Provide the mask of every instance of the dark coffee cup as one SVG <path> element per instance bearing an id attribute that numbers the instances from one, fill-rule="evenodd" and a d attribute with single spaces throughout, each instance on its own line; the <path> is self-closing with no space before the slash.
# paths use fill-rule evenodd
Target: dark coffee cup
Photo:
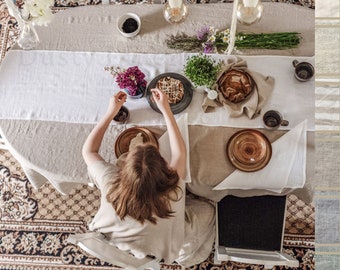
<path id="1" fill-rule="evenodd" d="M 295 70 L 294 74 L 297 80 L 304 82 L 310 80 L 314 75 L 315 71 L 313 65 L 307 62 L 299 62 L 298 60 L 294 60 L 292 63 L 295 69 Z"/>
<path id="2" fill-rule="evenodd" d="M 286 120 L 284 120 L 280 112 L 273 110 L 269 110 L 263 115 L 263 119 L 264 127 L 269 130 L 275 130 L 279 128 L 281 126 L 288 126 L 289 124 L 290 123 Z"/>
<path id="3" fill-rule="evenodd" d="M 128 121 L 130 114 L 128 109 L 126 108 L 128 107 L 122 106 L 119 111 L 114 117 L 113 120 L 119 123 L 126 123 Z"/>

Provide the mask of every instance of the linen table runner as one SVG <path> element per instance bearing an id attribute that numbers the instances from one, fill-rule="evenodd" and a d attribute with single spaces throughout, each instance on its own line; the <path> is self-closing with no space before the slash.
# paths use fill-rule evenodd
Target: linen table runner
<path id="1" fill-rule="evenodd" d="M 113 65 L 125 68 L 137 65 L 145 73 L 148 83 L 157 75 L 166 72 L 174 72 L 183 74 L 183 67 L 188 56 L 193 54 L 131 54 L 51 51 L 10 51 L 0 68 L 0 98 L 5 101 L 0 113 L 0 119 L 42 120 L 75 123 L 96 123 L 105 112 L 109 99 L 119 88 L 109 72 L 104 71 L 104 66 Z M 290 121 L 289 129 L 306 119 L 308 120 L 308 130 L 314 130 L 314 80 L 302 83 L 294 79 L 292 62 L 296 57 L 260 56 L 244 56 L 249 68 L 264 75 L 275 77 L 275 84 L 273 92 L 269 100 L 263 106 L 262 110 L 277 109 Z M 188 125 L 224 126 L 258 128 L 262 127 L 261 117 L 249 120 L 246 116 L 231 117 L 223 107 L 218 107 L 212 112 L 204 113 L 201 106 L 205 96 L 194 91 L 192 102 L 184 112 L 188 112 Z M 141 125 L 164 125 L 164 120 L 160 114 L 151 109 L 146 98 L 136 100 L 129 98 L 126 104 L 130 111 L 130 123 Z M 227 62 L 229 56 L 223 55 L 211 55 L 216 58 Z M 296 58 L 300 61 L 305 60 L 313 63 L 314 58 Z"/>

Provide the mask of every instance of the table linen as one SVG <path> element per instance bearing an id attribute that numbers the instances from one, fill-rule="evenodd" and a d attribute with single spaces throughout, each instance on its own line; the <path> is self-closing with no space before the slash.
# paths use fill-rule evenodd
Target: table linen
<path id="1" fill-rule="evenodd" d="M 137 63 L 144 67 L 149 78 L 160 73 L 170 71 L 180 72 L 186 57 L 192 54 L 128 54 L 48 51 L 11 51 L 0 69 L 0 97 L 8 100 L 0 113 L 0 131 L 8 143 L 10 150 L 23 165 L 25 171 L 32 184 L 37 188 L 47 181 L 63 194 L 67 194 L 77 183 L 88 183 L 81 157 L 81 147 L 91 129 L 105 111 L 109 97 L 113 94 L 114 80 L 111 75 L 103 70 L 105 65 L 112 64 L 119 59 L 118 64 L 128 66 Z M 262 128 L 261 116 L 251 120 L 246 116 L 230 117 L 224 108 L 220 107 L 209 113 L 204 113 L 201 105 L 205 96 L 194 92 L 193 99 L 189 107 L 184 111 L 176 116 L 177 120 L 183 113 L 188 113 L 188 124 L 201 126 L 199 133 L 192 133 L 189 128 L 190 144 L 191 181 L 187 186 L 192 192 L 216 201 L 228 194 L 236 194 L 240 196 L 261 195 L 275 192 L 260 189 L 243 191 L 239 189 L 216 191 L 212 189 L 229 175 L 235 169 L 226 163 L 225 153 L 215 154 L 227 142 L 225 135 L 231 133 L 220 128 Z M 247 61 L 249 67 L 262 73 L 271 75 L 275 80 L 274 90 L 263 107 L 264 111 L 268 109 L 278 109 L 290 123 L 288 130 L 307 118 L 307 130 L 314 131 L 314 96 L 311 90 L 314 89 L 314 81 L 300 83 L 293 76 L 292 59 L 298 59 L 313 62 L 314 57 L 243 56 Z M 152 110 L 145 98 L 139 100 L 129 99 L 126 104 L 130 111 L 130 123 L 126 125 L 111 125 L 101 151 L 102 156 L 110 162 L 115 162 L 113 143 L 118 134 L 127 127 L 135 125 L 142 125 L 155 128 L 159 138 L 163 131 L 156 130 L 164 124 L 162 115 Z M 211 145 L 214 153 L 207 155 L 200 153 L 196 153 L 197 143 Z M 225 141 L 211 142 L 209 126 L 218 129 L 218 137 L 225 138 Z M 307 188 L 300 193 L 305 200 L 310 200 L 312 193 L 308 182 Z M 285 188 L 282 193 L 292 192 L 293 188 Z M 213 55 L 215 57 L 227 60 L 225 55 Z M 36 151 L 31 150 L 27 145 L 36 145 Z M 17 63 L 29 63 L 29 69 Z M 207 134 L 209 138 L 200 137 L 201 134 Z M 206 172 L 211 172 L 207 178 Z M 17 75 L 13 76 L 15 70 Z M 312 154 L 313 149 L 309 148 Z"/>
<path id="2" fill-rule="evenodd" d="M 189 5 L 189 14 L 185 21 L 179 24 L 170 24 L 163 18 L 163 5 L 133 5 L 87 6 L 67 9 L 57 13 L 48 27 L 36 27 L 41 43 L 34 49 L 51 50 L 114 52 L 127 53 L 131 52 L 146 53 L 178 53 L 182 51 L 167 48 L 165 41 L 168 36 L 183 33 L 190 35 L 196 35 L 197 31 L 204 26 L 211 26 L 221 30 L 230 28 L 233 3 L 210 3 L 206 5 Z M 300 6 L 274 3 L 263 3 L 264 9 L 263 16 L 259 22 L 250 26 L 238 24 L 237 32 L 269 33 L 276 32 L 298 32 L 301 36 L 301 42 L 297 48 L 282 50 L 249 49 L 240 52 L 250 55 L 258 54 L 275 55 L 285 55 L 314 56 L 314 10 Z M 128 39 L 120 34 L 116 26 L 118 16 L 128 12 L 136 13 L 142 20 L 140 33 L 136 37 Z"/>
<path id="3" fill-rule="evenodd" d="M 298 125 L 271 144 L 272 148 L 271 158 L 268 164 L 261 170 L 254 172 L 244 172 L 237 169 L 218 185 L 213 190 L 232 189 L 266 189 L 280 194 L 284 188 L 290 188 L 294 189 L 303 187 L 306 180 L 306 150 L 307 146 L 306 135 L 306 129 L 307 123 L 304 121 Z"/>
<path id="4" fill-rule="evenodd" d="M 187 184 L 188 190 L 198 195 L 217 201 L 228 195 L 232 195 L 240 197 L 246 197 L 266 195 L 278 195 L 278 193 L 267 189 L 262 189 L 258 184 L 257 188 L 249 189 L 241 189 L 240 185 L 232 188 L 217 190 L 214 188 L 235 171 L 235 167 L 228 161 L 227 154 L 227 143 L 231 136 L 237 132 L 244 129 L 227 127 L 211 128 L 196 126 L 189 126 L 190 138 L 190 149 L 191 175 L 192 181 Z M 293 188 L 285 187 L 279 195 L 293 194 L 297 196 L 302 200 L 310 203 L 313 197 L 315 181 L 315 176 L 314 166 L 315 164 L 314 131 L 307 131 L 307 136 L 306 175 L 306 181 L 303 188 Z M 257 130 L 261 132 L 273 143 L 287 132 L 282 130 L 271 131 L 262 129 Z M 283 180 L 279 174 L 269 182 L 276 183 Z"/>
<path id="5" fill-rule="evenodd" d="M 137 65 L 146 74 L 146 78 L 149 82 L 158 75 L 165 72 L 174 72 L 181 73 L 186 59 L 190 54 L 135 54 L 76 52 L 46 51 L 10 51 L 0 69 L 0 99 L 6 101 L 0 112 L 0 119 L 18 119 L 52 121 L 76 123 L 96 123 L 105 112 L 109 97 L 119 90 L 114 78 L 107 72 L 103 70 L 106 65 L 118 65 L 123 68 Z M 275 81 L 274 88 L 271 95 L 262 107 L 263 112 L 270 109 L 279 110 L 288 121 L 294 126 L 308 118 L 308 130 L 312 130 L 314 126 L 314 96 L 312 92 L 314 88 L 314 79 L 307 82 L 300 82 L 295 79 L 292 61 L 296 59 L 313 63 L 314 57 L 242 56 L 247 62 L 248 68 L 264 75 L 273 77 Z M 190 105 L 184 112 L 188 112 L 188 125 L 247 127 L 259 128 L 263 126 L 261 118 L 250 119 L 245 116 L 233 117 L 222 107 L 215 108 L 213 112 L 204 113 L 202 107 L 204 96 L 194 92 L 193 98 Z M 141 125 L 164 125 L 164 120 L 162 115 L 151 109 L 146 98 L 138 99 L 128 98 L 126 105 L 130 111 L 130 123 Z M 227 61 L 231 57 L 224 55 L 213 55 L 214 58 Z"/>
<path id="6" fill-rule="evenodd" d="M 192 5 L 186 22 L 177 25 L 167 24 L 162 15 L 162 6 L 152 5 L 141 5 L 80 7 L 58 12 L 48 27 L 36 27 L 41 42 L 36 50 L 61 51 L 85 52 L 91 56 L 91 52 L 113 53 L 123 53 L 170 54 L 175 53 L 181 55 L 181 51 L 169 50 L 164 42 L 168 35 L 183 33 L 193 35 L 204 25 L 213 26 L 217 29 L 227 28 L 232 10 L 232 4 L 219 3 L 206 5 Z M 61 123 L 57 116 L 49 115 L 52 120 L 37 120 L 35 112 L 24 121 L 22 115 L 17 118 L 0 118 L 0 131 L 16 159 L 22 164 L 32 184 L 37 188 L 48 180 L 60 193 L 67 194 L 79 184 L 88 184 L 86 169 L 81 158 L 81 148 L 83 143 L 103 109 L 107 106 L 105 97 L 100 95 L 101 102 L 96 94 L 93 99 L 100 105 L 96 115 L 88 123 L 76 123 L 69 119 Z M 191 174 L 192 182 L 188 184 L 188 188 L 196 193 L 216 201 L 227 195 L 249 196 L 270 194 L 270 191 L 260 190 L 232 190 L 212 191 L 213 187 L 228 176 L 234 169 L 226 161 L 223 150 L 227 136 L 238 130 L 229 126 L 243 127 L 248 125 L 240 118 L 223 126 L 210 125 L 216 121 L 225 122 L 225 110 L 221 115 L 221 119 L 217 117 L 223 108 L 216 108 L 217 114 L 206 114 L 202 125 L 189 125 Z M 260 23 L 247 27 L 240 25 L 238 31 L 267 32 L 296 31 L 301 33 L 301 43 L 298 48 L 286 50 L 270 50 L 254 49 L 234 52 L 241 55 L 280 55 L 277 59 L 287 56 L 297 56 L 301 59 L 313 59 L 314 51 L 314 17 L 314 11 L 299 6 L 270 3 L 264 3 L 265 11 Z M 117 17 L 123 12 L 136 12 L 142 19 L 142 28 L 140 34 L 132 39 L 127 39 L 120 35 L 115 25 Z M 103 142 L 101 153 L 110 163 L 115 161 L 113 146 L 114 140 L 119 133 L 126 129 L 127 125 L 111 125 Z M 308 155 L 307 160 L 307 182 L 303 189 L 292 190 L 288 188 L 283 190 L 282 194 L 294 193 L 304 200 L 311 200 L 313 182 L 313 155 Z M 312 121 L 308 120 L 308 153 L 314 153 Z M 147 126 L 160 137 L 164 131 L 160 125 Z M 207 158 L 202 150 L 209 146 L 212 153 L 209 162 L 201 162 Z M 279 130 L 266 135 L 272 139 L 277 138 L 286 131 Z M 294 85 L 295 89 L 314 87 L 313 82 L 302 85 Z M 292 127 L 299 123 L 299 119 L 295 122 L 296 111 L 289 111 L 294 117 L 291 121 Z M 270 57 L 262 63 L 261 68 L 274 61 L 276 57 Z M 54 88 L 62 74 L 56 74 L 54 78 Z M 275 73 L 280 74 L 280 67 L 269 69 Z M 261 127 L 259 117 L 253 127 Z M 56 63 L 62 64 L 65 59 L 58 58 Z M 193 95 L 202 102 L 202 96 Z M 10 94 L 6 93 L 6 100 L 10 100 Z M 24 84 L 29 82 L 29 77 L 25 78 Z M 188 123 L 192 120 L 188 114 Z M 18 73 L 15 67 L 12 72 Z M 29 72 L 28 68 L 21 72 Z M 86 72 L 87 76 L 95 76 Z M 56 100 L 63 99 L 59 95 Z M 46 58 L 47 62 L 54 59 Z M 288 78 L 288 73 L 282 82 Z M 88 106 L 81 111 L 87 111 Z M 19 49 L 16 45 L 12 49 Z M 273 108 L 278 105 L 273 103 Z M 284 105 L 293 103 L 290 101 Z"/>
<path id="7" fill-rule="evenodd" d="M 29 173 L 28 178 L 33 186 L 37 188 L 47 182 L 63 194 L 67 194 L 80 184 L 89 184 L 85 163 L 81 157 L 82 146 L 95 124 L 75 124 L 60 122 L 49 122 L 33 120 L 29 121 L 23 120 L 0 120 L 0 132 L 11 139 L 9 145 L 10 151 L 20 162 Z M 191 182 L 187 184 L 188 189 L 197 195 L 218 201 L 228 194 L 243 197 L 265 195 L 278 195 L 275 192 L 257 189 L 247 190 L 236 189 L 212 190 L 236 169 L 227 161 L 226 152 L 226 144 L 231 135 L 242 129 L 226 127 L 211 127 L 199 125 L 189 125 L 190 151 L 190 166 Z M 285 188 L 281 194 L 283 195 L 292 193 L 308 203 L 313 199 L 314 175 L 314 131 L 307 131 L 306 184 L 300 189 Z M 116 158 L 114 152 L 114 143 L 119 134 L 126 129 L 127 125 L 110 125 L 104 137 L 100 151 L 101 156 L 109 162 L 116 163 Z M 270 131 L 260 129 L 268 139 L 273 142 L 287 132 L 283 130 Z M 157 126 L 147 126 L 159 139 L 165 131 L 165 127 Z"/>

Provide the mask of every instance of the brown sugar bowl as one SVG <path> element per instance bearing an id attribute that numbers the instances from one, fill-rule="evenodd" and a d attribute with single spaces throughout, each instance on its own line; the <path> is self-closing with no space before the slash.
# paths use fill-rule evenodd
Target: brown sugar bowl
<path id="1" fill-rule="evenodd" d="M 254 89 L 255 84 L 251 76 L 247 72 L 235 69 L 229 69 L 223 73 L 220 77 L 217 82 L 218 89 L 222 94 L 225 99 L 233 103 L 238 103 L 244 100 L 251 94 Z"/>

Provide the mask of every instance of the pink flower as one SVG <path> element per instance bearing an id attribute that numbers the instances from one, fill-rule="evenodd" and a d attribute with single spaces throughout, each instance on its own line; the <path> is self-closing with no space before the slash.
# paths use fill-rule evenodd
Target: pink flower
<path id="1" fill-rule="evenodd" d="M 116 81 L 118 85 L 121 89 L 126 89 L 132 97 L 133 96 L 140 94 L 146 87 L 147 83 L 145 79 L 145 74 L 139 70 L 140 69 L 136 66 L 130 67 L 126 70 L 122 70 L 118 67 L 119 68 L 115 68 L 113 66 L 109 67 L 105 67 L 104 69 L 111 72 L 112 76 L 116 77 Z"/>

